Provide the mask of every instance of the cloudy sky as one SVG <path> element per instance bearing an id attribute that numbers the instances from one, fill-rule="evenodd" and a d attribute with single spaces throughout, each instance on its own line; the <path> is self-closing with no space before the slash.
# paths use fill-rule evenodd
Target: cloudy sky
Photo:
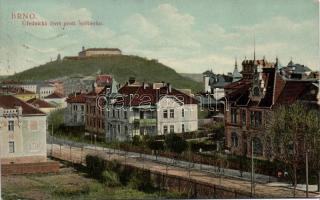
<path id="1" fill-rule="evenodd" d="M 256 54 L 258 58 L 264 57 L 273 62 L 278 55 L 280 62 L 285 66 L 292 56 L 294 62 L 304 64 L 315 70 L 318 69 L 319 29 L 319 5 L 318 0 L 178 0 L 167 1 L 163 0 L 68 0 L 52 0 L 48 1 L 38 0 L 29 1 L 11 0 L 0 0 L 0 60 L 1 74 L 17 72 L 42 64 L 56 58 L 58 53 L 64 56 L 76 55 L 82 47 L 119 47 L 124 54 L 137 55 L 144 57 L 157 59 L 161 62 L 173 68 L 178 72 L 193 73 L 200 73 L 208 69 L 221 73 L 226 73 L 233 70 L 235 57 L 240 61 L 244 58 L 253 58 L 253 48 L 254 34 L 256 39 Z M 12 18 L 12 13 L 28 13 L 33 12 L 37 18 L 29 21 L 63 22 L 96 21 L 103 23 L 98 26 L 49 26 L 22 26 L 22 20 Z"/>

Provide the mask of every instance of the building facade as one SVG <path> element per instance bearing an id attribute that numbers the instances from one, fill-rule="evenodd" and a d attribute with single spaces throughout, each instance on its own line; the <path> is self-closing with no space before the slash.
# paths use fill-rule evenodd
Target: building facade
<path id="1" fill-rule="evenodd" d="M 47 127 L 46 114 L 42 112 L 34 107 L 10 95 L 2 95 L 0 98 L 0 121 L 1 125 L 0 130 L 0 145 L 2 157 L 0 161 L 4 164 L 9 163 L 25 163 L 42 162 L 46 161 L 47 154 L 46 137 L 46 131 Z"/>
<path id="2" fill-rule="evenodd" d="M 265 133 L 268 119 L 273 109 L 280 105 L 288 104 L 292 104 L 297 101 L 306 101 L 310 103 L 317 103 L 317 98 L 318 88 L 310 81 L 288 80 L 282 77 L 278 68 L 278 60 L 274 63 L 270 63 L 264 60 L 244 60 L 242 63 L 243 71 L 242 69 L 243 79 L 237 81 L 225 86 L 226 97 L 227 97 L 225 112 L 225 126 L 226 148 L 233 154 L 250 156 L 252 148 L 256 157 L 264 158 L 272 158 L 272 148 L 271 139 L 267 137 Z M 309 99 L 304 99 L 306 97 Z"/>
<path id="3" fill-rule="evenodd" d="M 106 140 L 121 140 L 119 141 L 131 140 L 134 135 L 147 135 L 152 136 L 173 133 L 191 132 L 198 130 L 197 105 L 197 101 L 192 97 L 173 88 L 168 84 L 163 83 L 149 84 L 145 83 L 139 84 L 135 82 L 130 82 L 119 89 L 118 94 L 112 98 L 107 97 L 106 136 Z"/>
<path id="4" fill-rule="evenodd" d="M 90 48 L 86 49 L 83 47 L 81 52 L 78 53 L 79 57 L 88 57 L 95 56 L 112 55 L 120 55 L 122 54 L 120 49 L 116 48 Z"/>
<path id="5" fill-rule="evenodd" d="M 67 106 L 65 110 L 64 118 L 64 122 L 66 126 L 83 126 L 85 125 L 86 105 L 86 100 L 84 92 L 83 93 L 71 95 L 67 98 L 66 103 L 67 101 Z"/>

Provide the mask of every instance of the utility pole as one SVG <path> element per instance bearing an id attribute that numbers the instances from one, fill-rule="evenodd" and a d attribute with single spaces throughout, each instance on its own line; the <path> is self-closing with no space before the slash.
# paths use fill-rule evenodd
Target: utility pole
<path id="1" fill-rule="evenodd" d="M 306 151 L 306 198 L 308 198 L 309 193 L 308 195 L 309 191 L 307 190 L 309 190 L 308 185 L 308 181 L 309 183 L 308 178 L 309 173 L 308 170 L 308 148 Z"/>
<path id="2" fill-rule="evenodd" d="M 253 143 L 253 139 L 251 139 L 251 195 L 253 198 L 255 194 L 253 193 L 255 193 L 254 188 L 254 162 L 253 158 L 254 152 Z"/>
<path id="3" fill-rule="evenodd" d="M 51 132 L 51 158 L 53 155 L 53 123 L 52 121 Z"/>
<path id="4" fill-rule="evenodd" d="M 1 146 L 2 138 L 0 141 L 0 200 L 2 200 L 2 192 L 1 187 L 2 189 L 1 184 L 1 182 L 2 178 L 1 180 L 2 172 L 1 174 L 2 167 L 1 169 L 2 161 L 1 163 L 2 153 L 2 149 L 1 148 L 2 144 Z M 0 136 L 1 138 L 1 134 Z"/>

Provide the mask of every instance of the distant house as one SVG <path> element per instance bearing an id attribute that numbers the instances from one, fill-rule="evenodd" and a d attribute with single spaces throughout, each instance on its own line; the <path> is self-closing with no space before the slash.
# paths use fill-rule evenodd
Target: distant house
<path id="1" fill-rule="evenodd" d="M 37 95 L 33 92 L 27 90 L 21 87 L 4 85 L 0 87 L 0 94 L 11 95 L 12 95 L 20 99 L 21 100 L 26 101 L 33 98 L 36 98 Z"/>
<path id="2" fill-rule="evenodd" d="M 161 83 L 150 84 L 144 83 L 141 85 L 131 81 L 123 86 L 113 98 L 107 98 L 106 134 L 106 140 L 118 140 L 122 141 L 127 140 L 131 140 L 134 135 L 148 135 L 152 136 L 159 135 L 165 135 L 171 133 L 179 133 L 195 131 L 198 129 L 198 122 L 197 101 L 192 97 L 171 87 L 171 84 Z"/>
<path id="3" fill-rule="evenodd" d="M 83 47 L 81 52 L 78 53 L 79 57 L 90 57 L 95 56 L 112 55 L 121 55 L 122 53 L 120 49 L 116 48 L 90 48 L 86 49 Z"/>
<path id="4" fill-rule="evenodd" d="M 60 109 L 61 108 L 65 108 L 67 105 L 66 101 L 66 97 L 63 95 L 59 93 L 55 92 L 43 98 L 43 100 L 51 104 Z"/>
<path id="5" fill-rule="evenodd" d="M 311 73 L 312 72 L 310 68 L 304 65 L 293 63 L 292 59 L 287 65 L 287 66 L 281 68 L 280 70 L 280 74 L 284 77 L 288 79 L 294 79 L 299 80 L 304 79 L 308 79 Z"/>
<path id="6" fill-rule="evenodd" d="M 37 93 L 40 99 L 42 99 L 48 96 L 49 95 L 53 94 L 55 91 L 55 87 L 53 85 L 46 83 L 41 83 L 37 85 Z"/>
<path id="7" fill-rule="evenodd" d="M 213 95 L 216 100 L 218 100 L 224 97 L 224 86 L 233 82 L 240 80 L 242 77 L 238 70 L 237 61 L 235 61 L 235 64 L 233 73 L 228 73 L 228 75 L 220 74 L 216 74 L 211 71 L 208 70 L 203 73 L 203 80 L 205 91 L 203 92 L 213 94 L 215 95 Z"/>
<path id="8" fill-rule="evenodd" d="M 86 94 L 82 93 L 76 93 L 73 95 L 71 95 L 66 99 L 67 105 L 64 116 L 64 122 L 66 126 L 84 126 L 85 124 L 86 104 Z"/>
<path id="9" fill-rule="evenodd" d="M 2 164 L 11 163 L 29 163 L 46 161 L 47 156 L 46 135 L 47 123 L 46 118 L 46 114 L 34 107 L 11 95 L 0 95 L 0 124 L 1 122 L 0 130 L 1 134 L 0 135 L 1 160 Z"/>
<path id="10" fill-rule="evenodd" d="M 45 101 L 38 98 L 34 98 L 29 100 L 28 99 L 27 103 L 32 105 L 43 112 L 47 114 L 48 114 L 53 111 L 56 110 L 56 107 L 53 105 Z"/>

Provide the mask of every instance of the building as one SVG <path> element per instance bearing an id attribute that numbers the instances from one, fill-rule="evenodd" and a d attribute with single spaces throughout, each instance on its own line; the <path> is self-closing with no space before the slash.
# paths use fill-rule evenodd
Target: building
<path id="1" fill-rule="evenodd" d="M 226 97 L 225 120 L 225 126 L 226 148 L 233 154 L 251 156 L 251 141 L 253 141 L 253 148 L 255 156 L 262 158 L 272 158 L 271 142 L 270 138 L 265 137 L 265 133 L 267 121 L 270 112 L 279 105 L 292 104 L 297 101 L 305 102 L 317 105 L 317 99 L 318 87 L 312 81 L 290 80 L 283 77 L 280 73 L 278 67 L 278 60 L 274 63 L 268 62 L 264 59 L 260 60 L 244 60 L 242 63 L 243 70 L 242 71 L 243 79 L 237 81 L 225 86 Z"/>
<path id="2" fill-rule="evenodd" d="M 0 95 L 0 124 L 1 122 L 0 130 L 1 134 L 0 135 L 1 160 L 2 164 L 11 163 L 24 163 L 43 162 L 47 160 L 46 131 L 47 127 L 46 114 L 34 107 L 11 95 Z"/>
<path id="3" fill-rule="evenodd" d="M 33 92 L 29 91 L 21 87 L 14 86 L 10 85 L 2 85 L 0 88 L 0 94 L 8 95 L 12 95 L 20 99 L 21 100 L 25 101 L 29 100 L 33 98 L 35 98 L 38 96 Z"/>
<path id="4" fill-rule="evenodd" d="M 64 94 L 68 96 L 68 95 L 76 93 L 88 93 L 92 88 L 92 84 L 95 83 L 96 77 L 92 76 L 72 76 L 74 77 L 70 77 L 67 79 L 63 80 Z"/>
<path id="5" fill-rule="evenodd" d="M 39 83 L 37 86 L 37 90 L 38 98 L 43 99 L 48 96 L 54 93 L 55 91 L 55 87 L 53 85 L 46 83 Z"/>
<path id="6" fill-rule="evenodd" d="M 288 79 L 295 79 L 299 80 L 304 79 L 308 79 L 311 73 L 312 72 L 310 68 L 304 65 L 299 64 L 295 63 L 294 64 L 292 60 L 287 64 L 287 66 L 280 68 L 280 74 L 284 77 Z"/>
<path id="7" fill-rule="evenodd" d="M 228 75 L 220 74 L 216 74 L 211 71 L 207 70 L 207 71 L 203 73 L 203 79 L 205 91 L 203 92 L 207 93 L 214 94 L 215 99 L 218 100 L 224 97 L 224 86 L 226 86 L 226 85 L 239 80 L 243 77 L 242 76 L 239 72 L 237 66 L 237 61 L 236 59 L 233 73 L 228 73 Z"/>
<path id="8" fill-rule="evenodd" d="M 84 93 L 75 93 L 74 95 L 70 95 L 66 100 L 67 104 L 67 106 L 65 110 L 64 118 L 64 122 L 66 126 L 84 126 L 85 124 L 86 104 L 86 98 Z"/>
<path id="9" fill-rule="evenodd" d="M 52 105 L 54 105 L 57 109 L 61 109 L 67 107 L 66 97 L 63 95 L 56 92 L 53 92 L 53 93 L 43 98 L 43 100 L 51 104 Z"/>
<path id="10" fill-rule="evenodd" d="M 99 138 L 104 138 L 105 136 L 105 111 L 103 107 L 104 106 L 104 102 L 103 102 L 98 105 L 98 101 L 99 97 L 104 97 L 107 88 L 100 89 L 93 87 L 92 91 L 86 94 L 85 97 L 85 108 L 86 112 L 85 113 L 85 131 L 86 135 L 90 135 L 91 137 L 93 136 Z"/>
<path id="11" fill-rule="evenodd" d="M 22 88 L 28 91 L 35 93 L 37 93 L 37 84 L 33 83 L 24 83 L 19 81 L 9 80 L 4 80 L 3 82 L 2 80 L 2 85 L 5 86 L 9 86 L 13 87 Z"/>
<path id="12" fill-rule="evenodd" d="M 54 87 L 54 92 L 64 95 L 65 91 L 64 93 L 64 88 L 63 81 L 59 80 L 52 80 L 47 82 L 49 83 L 49 84 Z"/>
<path id="13" fill-rule="evenodd" d="M 159 135 L 163 135 L 171 133 L 179 133 L 196 131 L 198 128 L 198 114 L 197 101 L 192 97 L 171 87 L 171 84 L 161 83 L 148 84 L 144 83 L 140 84 L 131 80 L 129 82 L 119 89 L 118 94 L 110 98 L 107 95 L 106 138 L 108 140 L 118 140 L 122 141 L 127 140 L 131 140 L 134 135 L 148 135 L 152 136 Z"/>
<path id="14" fill-rule="evenodd" d="M 90 57 L 97 56 L 114 55 L 121 55 L 122 53 L 120 49 L 116 48 L 90 48 L 86 49 L 83 47 L 82 46 L 82 51 L 77 55 L 80 57 Z"/>
<path id="15" fill-rule="evenodd" d="M 45 101 L 38 98 L 35 98 L 31 99 L 27 101 L 25 101 L 29 104 L 30 104 L 38 109 L 43 112 L 47 114 L 49 114 L 53 111 L 56 110 L 56 107 L 53 105 Z"/>

